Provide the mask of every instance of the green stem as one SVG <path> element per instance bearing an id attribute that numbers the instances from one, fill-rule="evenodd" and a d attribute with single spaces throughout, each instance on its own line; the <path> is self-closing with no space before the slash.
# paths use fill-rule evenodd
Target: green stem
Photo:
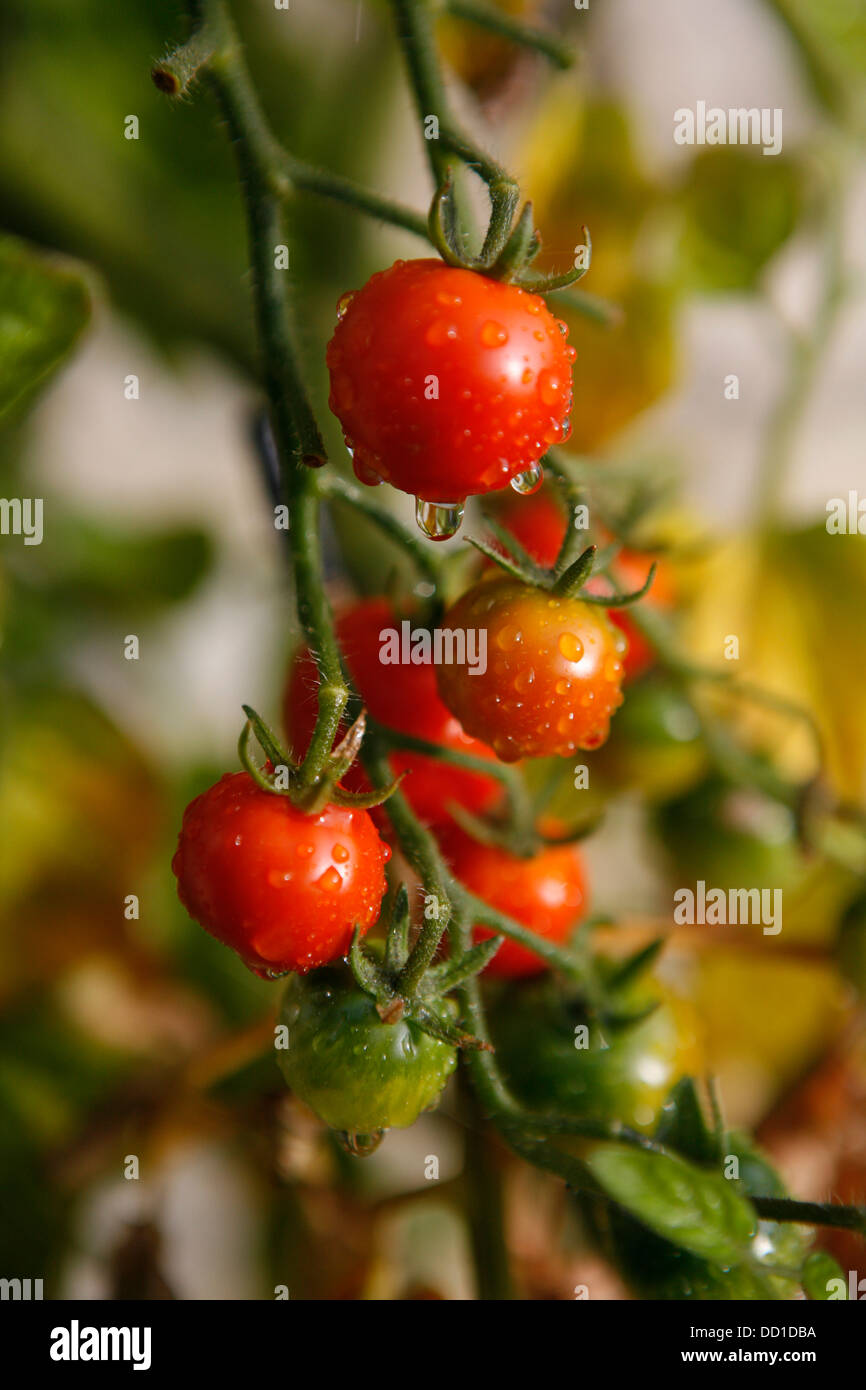
<path id="1" fill-rule="evenodd" d="M 574 64 L 574 54 L 569 46 L 555 36 L 541 29 L 524 23 L 483 0 L 445 0 L 444 9 L 450 14 L 509 40 L 518 45 L 537 51 L 559 68 L 566 69 Z"/>
<path id="2" fill-rule="evenodd" d="M 279 153 L 249 78 L 234 29 L 223 0 L 204 0 L 202 10 L 206 30 L 218 39 L 207 70 L 233 139 L 246 206 L 256 321 L 262 352 L 262 374 L 272 413 L 282 492 L 290 511 L 292 526 L 292 558 L 299 618 L 309 648 L 315 655 L 320 674 L 319 719 L 296 781 L 301 793 L 320 785 L 349 694 L 343 675 L 330 609 L 323 585 L 315 475 L 305 460 L 324 460 L 324 449 L 302 378 L 290 311 L 287 274 L 276 266 L 275 249 L 283 240 L 281 199 L 272 179 Z"/>
<path id="3" fill-rule="evenodd" d="M 491 199 L 491 217 L 482 255 L 489 258 L 494 248 L 501 249 L 507 230 L 504 226 L 510 208 L 512 217 L 517 197 L 517 183 L 502 166 L 460 129 L 451 111 L 438 57 L 431 0 L 392 0 L 398 37 L 403 51 L 418 113 L 423 123 L 430 116 L 435 116 L 438 123 L 438 139 L 425 139 L 428 160 L 437 188 L 447 182 L 449 174 L 449 155 L 455 156 L 477 173 L 488 186 Z M 468 214 L 464 213 L 459 222 L 468 230 L 469 222 Z"/>
<path id="4" fill-rule="evenodd" d="M 418 574 L 432 589 L 431 597 L 438 593 L 441 583 L 441 562 L 433 548 L 422 540 L 417 530 L 411 530 L 390 512 L 383 509 L 371 497 L 338 474 L 318 474 L 317 487 L 320 495 L 328 499 L 346 504 L 364 516 L 375 526 L 397 544 L 411 560 Z"/>
<path id="5" fill-rule="evenodd" d="M 246 138 L 256 150 L 258 164 L 276 193 L 284 199 L 296 192 L 307 192 L 354 209 L 373 218 L 406 230 L 430 243 L 426 215 L 364 188 L 348 178 L 306 163 L 284 149 L 267 127 L 244 67 L 236 34 L 227 10 L 221 0 L 203 0 L 193 8 L 203 21 L 187 42 L 153 67 L 152 78 L 158 89 L 174 97 L 182 96 L 197 75 L 219 68 L 227 62 L 231 65 L 230 85 L 245 107 Z"/>
<path id="6" fill-rule="evenodd" d="M 281 161 L 281 168 L 293 190 L 307 192 L 350 207 L 373 218 L 405 230 L 429 242 L 427 216 L 367 189 L 340 175 L 312 166 L 283 151 Z"/>
<path id="7" fill-rule="evenodd" d="M 503 1190 L 501 1157 L 483 1124 L 477 1101 L 470 1087 L 463 1085 L 461 1097 L 466 1114 L 463 1174 L 466 1192 L 465 1210 L 472 1244 L 477 1281 L 477 1298 L 483 1301 L 510 1300 L 513 1296 L 505 1231 Z"/>
<path id="8" fill-rule="evenodd" d="M 765 1197 L 752 1197 L 751 1201 L 758 1215 L 765 1220 L 824 1226 L 853 1231 L 866 1236 L 866 1207 L 837 1205 L 830 1203 L 814 1203 L 785 1198 Z"/>

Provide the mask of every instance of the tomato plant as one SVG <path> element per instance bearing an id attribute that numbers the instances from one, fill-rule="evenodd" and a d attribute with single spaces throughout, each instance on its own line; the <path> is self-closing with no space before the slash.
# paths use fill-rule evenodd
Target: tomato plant
<path id="1" fill-rule="evenodd" d="M 574 809 L 597 771 L 603 785 L 594 807 L 653 805 L 645 839 L 656 872 L 658 838 L 682 871 L 727 885 L 795 879 L 805 846 L 862 879 L 862 811 L 832 794 L 820 758 L 773 758 L 732 710 L 759 703 L 820 744 L 812 714 L 717 663 L 699 664 L 671 621 L 678 591 L 668 559 L 633 548 L 663 490 L 654 467 L 615 448 L 603 459 L 569 453 L 575 355 L 564 317 L 613 330 L 589 365 L 633 360 L 634 316 L 657 283 L 668 328 L 668 291 L 647 265 L 620 277 L 627 310 L 572 289 L 592 262 L 587 228 L 562 272 L 537 266 L 542 240 L 515 178 L 462 128 L 441 75 L 429 0 L 393 0 L 435 191 L 426 215 L 295 158 L 269 129 L 224 0 L 201 0 L 194 39 L 155 67 L 157 86 L 178 97 L 204 69 L 232 133 L 246 207 L 255 313 L 267 406 L 256 422 L 256 450 L 288 561 L 301 643 L 282 699 L 290 750 L 248 705 L 238 751 L 245 771 L 227 776 L 187 807 L 173 868 L 187 910 L 261 975 L 290 972 L 277 1031 L 277 1058 L 289 1089 L 360 1156 L 386 1129 L 408 1127 L 435 1104 L 460 1063 L 453 1112 L 467 1122 L 461 1195 L 484 1296 L 510 1296 L 498 1167 L 522 1159 L 564 1180 L 609 1261 L 642 1297 L 820 1297 L 821 1276 L 795 1226 L 813 1221 L 866 1230 L 864 1212 L 789 1199 L 771 1167 L 726 1123 L 717 1090 L 692 1079 L 704 1064 L 694 1005 L 650 974 L 671 923 L 655 899 L 630 922 L 588 918 L 584 855 L 574 842 L 596 826 Z M 280 205 L 290 189 L 353 207 L 426 242 L 436 255 L 395 260 L 378 244 L 356 291 L 340 295 L 332 338 L 309 365 L 328 369 L 332 416 L 323 434 L 305 384 Z M 401 554 L 392 574 L 362 572 L 363 545 L 338 547 L 322 522 L 326 508 L 361 518 Z M 451 12 L 560 63 L 560 45 L 502 8 L 460 4 Z M 619 378 L 584 396 L 583 441 L 606 439 L 623 411 L 609 402 L 648 395 Z M 383 658 L 385 633 L 417 618 L 433 656 Z M 495 568 L 482 572 L 467 549 L 428 545 L 456 534 L 468 499 L 489 494 L 468 539 Z M 629 230 L 621 253 L 636 252 L 646 199 L 638 177 L 621 186 Z M 624 856 L 607 858 L 593 884 L 606 915 Z M 603 747 L 624 698 L 627 710 L 606 753 L 564 768 L 556 761 Z M 359 588 L 387 590 L 376 598 L 346 599 L 348 549 Z M 787 441 L 770 438 L 763 478 L 767 492 Z M 415 497 L 418 529 L 404 523 L 397 498 L 379 483 Z M 811 368 L 811 347 L 796 340 L 794 390 Z M 860 961 L 849 922 L 839 944 L 850 969 Z M 356 488 L 335 437 L 338 423 L 359 482 Z M 667 339 L 654 359 L 659 383 L 669 370 Z M 830 315 L 840 291 L 831 277 L 821 314 Z M 656 316 L 637 326 L 651 350 Z"/>

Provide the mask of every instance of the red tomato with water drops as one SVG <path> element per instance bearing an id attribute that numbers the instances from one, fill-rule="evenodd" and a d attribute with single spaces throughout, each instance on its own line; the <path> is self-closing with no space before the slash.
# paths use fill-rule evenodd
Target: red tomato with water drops
<path id="1" fill-rule="evenodd" d="M 190 915 L 218 940 L 234 949 L 249 968 L 263 977 L 288 971 L 304 972 L 347 954 L 356 924 L 364 934 L 378 918 L 386 886 L 385 865 L 391 854 L 367 812 L 328 805 L 319 814 L 305 815 L 285 797 L 262 790 L 245 771 L 225 776 L 187 806 L 172 867 L 177 878 L 179 898 Z"/>
<path id="2" fill-rule="evenodd" d="M 444 705 L 437 690 L 434 666 L 422 664 L 384 664 L 379 660 L 384 630 L 400 628 L 401 619 L 386 598 L 371 598 L 347 608 L 337 619 L 337 634 L 350 673 L 372 717 L 384 725 L 451 750 L 495 760 L 490 746 L 466 734 L 455 716 Z M 447 803 L 453 802 L 477 814 L 490 809 L 502 796 L 501 785 L 495 779 L 414 753 L 395 752 L 390 759 L 395 774 L 407 773 L 401 788 L 417 816 L 431 824 L 448 819 Z M 295 657 L 284 700 L 284 719 L 295 757 L 302 756 L 309 743 L 317 715 L 318 672 L 310 654 L 305 648 Z M 369 791 L 370 786 L 359 764 L 354 765 L 342 782 L 349 791 Z"/>
<path id="3" fill-rule="evenodd" d="M 481 844 L 454 826 L 440 836 L 440 846 L 456 877 L 479 898 L 529 928 L 549 942 L 564 943 L 587 910 L 587 887 L 583 861 L 576 847 L 571 845 L 546 848 L 529 859 L 519 858 L 498 847 Z M 492 976 L 514 978 L 538 974 L 547 968 L 544 960 L 522 944 L 506 939 L 486 968 L 486 973 Z M 497 933 L 487 927 L 475 925 L 475 940 L 487 939 Z"/>
<path id="4" fill-rule="evenodd" d="M 338 308 L 340 318 L 326 353 L 331 385 L 329 404 L 341 423 L 357 476 L 366 483 L 387 482 L 417 498 L 418 523 L 433 539 L 443 539 L 457 531 L 466 497 L 511 485 L 530 492 L 541 483 L 540 459 L 548 447 L 569 437 L 574 350 L 566 343 L 567 327 L 552 316 L 540 295 L 434 259 L 400 261 L 373 276 L 358 293 L 343 295 Z"/>
<path id="5" fill-rule="evenodd" d="M 523 757 L 568 756 L 576 750 L 598 748 L 607 738 L 611 716 L 621 703 L 626 639 L 608 620 L 602 608 L 506 577 L 485 579 L 464 594 L 442 619 L 444 628 L 474 630 L 477 641 L 486 641 L 487 663 L 483 674 L 473 674 L 464 666 L 439 666 L 436 673 L 442 698 L 469 733 L 483 734 L 501 760 L 511 762 Z"/>
<path id="6" fill-rule="evenodd" d="M 503 496 L 497 501 L 491 512 L 511 533 L 533 559 L 544 568 L 553 568 L 567 532 L 568 519 L 562 505 L 552 492 L 546 488 L 529 498 Z M 654 559 L 657 567 L 651 588 L 640 602 L 652 610 L 666 612 L 673 608 L 676 598 L 676 587 L 671 566 L 666 561 L 651 554 L 622 547 L 612 565 L 614 581 L 622 592 L 631 592 L 642 588 Z M 625 679 L 630 682 L 654 665 L 655 652 L 625 607 L 607 609 L 610 621 L 626 635 L 628 646 L 624 657 Z M 589 580 L 587 591 L 596 594 L 609 592 L 611 587 L 606 577 L 598 575 Z M 505 549 L 497 538 L 492 542 L 498 550 Z M 600 544 L 607 544 L 612 538 L 602 535 Z"/>

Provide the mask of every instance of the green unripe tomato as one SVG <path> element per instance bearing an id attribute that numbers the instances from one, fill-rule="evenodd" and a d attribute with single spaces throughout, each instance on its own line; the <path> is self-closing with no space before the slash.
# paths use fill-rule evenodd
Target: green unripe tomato
<path id="1" fill-rule="evenodd" d="M 619 1122 L 646 1132 L 654 1126 L 668 1091 L 681 1076 L 701 1071 L 703 1063 L 697 1020 L 689 1003 L 671 994 L 643 1021 L 601 1039 L 598 1027 L 588 1020 L 580 1005 L 560 995 L 548 981 L 532 986 L 522 985 L 520 990 L 502 992 L 490 1013 L 491 1034 L 500 1068 L 517 1097 L 533 1110 L 557 1110 L 572 1116 Z"/>
<path id="2" fill-rule="evenodd" d="M 592 769 L 617 787 L 635 787 L 651 802 L 680 795 L 702 777 L 706 768 L 707 755 L 696 713 L 682 694 L 661 676 L 653 674 L 637 682 L 630 690 L 627 699 L 613 724 L 610 738 L 593 760 Z"/>
<path id="3" fill-rule="evenodd" d="M 287 1084 L 326 1124 L 343 1133 L 369 1135 L 388 1128 L 411 1126 L 422 1111 L 434 1105 L 456 1064 L 456 1048 L 425 1033 L 412 1021 L 382 1022 L 371 997 L 361 990 L 345 968 L 328 967 L 291 978 L 283 999 L 280 1020 L 288 1029 L 288 1047 L 277 1051 L 278 1062 Z"/>
<path id="4" fill-rule="evenodd" d="M 683 795 L 657 808 L 656 827 L 680 883 L 703 879 L 710 886 L 725 889 L 730 887 L 795 889 L 804 876 L 805 862 L 798 846 L 794 816 L 788 809 L 755 790 L 731 786 L 719 777 L 711 776 Z"/>

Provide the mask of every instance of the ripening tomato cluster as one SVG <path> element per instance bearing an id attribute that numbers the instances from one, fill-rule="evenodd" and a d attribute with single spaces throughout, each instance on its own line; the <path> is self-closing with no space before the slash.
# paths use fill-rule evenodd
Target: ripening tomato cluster
<path id="1" fill-rule="evenodd" d="M 461 817 L 480 817 L 495 829 L 505 799 L 496 763 L 569 755 L 603 744 L 626 681 L 645 669 L 651 655 L 628 618 L 547 583 L 526 583 L 493 565 L 465 590 L 439 621 L 458 649 L 485 653 L 480 663 L 383 662 L 389 633 L 424 616 L 380 596 L 345 604 L 336 617 L 336 633 L 349 675 L 372 721 L 432 749 L 394 749 L 391 764 L 413 813 L 431 830 L 453 875 L 476 898 L 520 923 L 539 939 L 562 945 L 586 912 L 588 892 L 582 857 L 574 844 L 547 845 L 527 858 L 467 832 Z M 456 1061 L 454 1044 L 405 1018 L 386 1018 L 340 963 L 358 931 L 363 936 L 380 918 L 390 852 L 387 810 L 346 805 L 347 795 L 372 791 L 359 760 L 345 771 L 333 802 L 309 815 L 244 771 L 227 775 L 187 806 L 173 863 L 180 899 L 194 919 L 263 977 L 292 973 L 282 1008 L 293 1043 L 279 1062 L 291 1087 L 330 1125 L 358 1136 L 409 1123 L 437 1097 Z M 540 297 L 468 271 L 428 260 L 396 263 L 340 302 L 338 325 L 328 349 L 332 408 L 343 426 L 358 477 L 368 484 L 386 481 L 416 496 L 421 526 L 435 539 L 453 530 L 466 497 L 513 486 L 499 498 L 495 513 L 539 567 L 552 572 L 563 546 L 569 519 L 541 483 L 539 461 L 548 446 L 568 436 L 573 351 Z M 293 658 L 283 696 L 283 720 L 295 765 L 304 760 L 317 721 L 319 676 L 313 655 L 303 647 Z M 485 968 L 490 977 L 514 981 L 545 974 L 545 960 L 527 944 L 506 940 Z M 624 589 L 641 587 L 650 561 L 629 551 L 619 554 L 617 581 Z M 474 756 L 480 767 L 464 768 L 434 755 L 437 750 Z M 446 1033 L 453 1004 L 430 1001 Z M 669 604 L 672 590 L 665 581 L 654 601 Z M 476 923 L 476 941 L 494 935 L 489 926 Z"/>

